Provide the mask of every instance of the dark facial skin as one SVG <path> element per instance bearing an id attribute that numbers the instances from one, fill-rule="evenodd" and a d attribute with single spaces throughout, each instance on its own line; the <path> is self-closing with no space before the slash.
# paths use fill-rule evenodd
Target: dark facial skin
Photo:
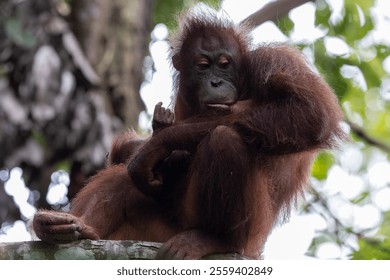
<path id="1" fill-rule="evenodd" d="M 238 97 L 238 94 L 236 88 L 233 83 L 234 72 L 235 72 L 232 56 L 230 53 L 221 51 L 222 52 L 210 52 L 203 49 L 199 49 L 199 53 L 195 58 L 194 75 L 200 84 L 198 92 L 198 97 L 201 104 L 210 107 L 225 107 L 235 103 Z"/>
<path id="2" fill-rule="evenodd" d="M 228 110 L 232 105 L 236 103 L 239 97 L 239 93 L 237 90 L 237 75 L 239 71 L 238 66 L 241 60 L 239 51 L 235 41 L 223 35 L 209 31 L 210 34 L 201 34 L 190 43 L 188 56 L 183 59 L 185 66 L 179 68 L 175 66 L 179 71 L 187 77 L 187 93 L 193 97 L 199 105 L 200 112 L 209 111 L 213 111 Z"/>

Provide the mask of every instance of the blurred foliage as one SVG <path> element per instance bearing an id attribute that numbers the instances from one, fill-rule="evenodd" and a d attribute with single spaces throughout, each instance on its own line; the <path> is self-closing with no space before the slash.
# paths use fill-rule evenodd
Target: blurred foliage
<path id="1" fill-rule="evenodd" d="M 155 0 L 154 5 L 153 14 L 153 18 L 155 23 L 164 23 L 170 30 L 174 30 L 177 24 L 176 20 L 176 16 L 181 10 L 189 8 L 200 2 L 202 2 L 212 7 L 212 8 L 219 9 L 221 1 L 219 0 L 207 0 L 203 1 L 195 0 Z"/>
<path id="2" fill-rule="evenodd" d="M 370 168 L 379 162 L 388 163 L 390 146 L 390 73 L 386 72 L 383 63 L 385 59 L 390 59 L 390 49 L 388 40 L 379 39 L 373 35 L 377 31 L 378 17 L 378 11 L 373 11 L 376 1 L 372 0 L 344 0 L 341 13 L 336 13 L 327 0 L 316 0 L 315 26 L 323 32 L 323 36 L 312 42 L 294 42 L 311 55 L 317 69 L 325 78 L 334 90 L 345 113 L 345 121 L 351 124 L 351 141 L 341 147 L 356 151 L 357 159 L 351 158 L 352 163 L 345 160 L 348 151 L 323 152 L 316 158 L 312 170 L 312 175 L 314 179 L 314 189 L 304 211 L 312 213 L 317 212 L 326 220 L 328 227 L 320 232 L 313 240 L 307 254 L 314 257 L 321 246 L 332 244 L 339 248 L 344 258 L 361 259 L 390 259 L 390 213 L 376 205 L 374 196 L 378 192 L 390 188 L 390 181 L 385 181 L 379 186 L 374 184 L 369 177 Z M 361 192 L 350 197 L 346 197 L 343 193 L 335 193 L 325 188 L 330 170 L 335 167 L 344 172 L 344 176 L 356 183 L 360 183 L 364 186 Z M 372 206 L 380 211 L 381 215 L 380 224 L 370 228 L 361 228 L 354 223 L 353 216 L 348 219 L 348 215 L 338 212 L 337 208 L 343 207 L 349 212 L 358 211 L 366 206 Z M 293 21 L 289 17 L 277 20 L 276 24 L 282 33 L 288 37 L 293 33 L 295 26 Z M 328 44 L 333 40 L 339 43 L 337 51 Z M 345 185 L 345 188 L 359 187 L 353 185 L 349 186 Z M 346 178 L 336 178 L 340 181 Z"/>
<path id="3" fill-rule="evenodd" d="M 22 27 L 21 21 L 16 18 L 11 18 L 5 19 L 5 30 L 7 34 L 17 45 L 28 48 L 34 47 L 36 45 L 36 41 L 35 38 L 32 33 Z"/>
<path id="4" fill-rule="evenodd" d="M 383 67 L 383 62 L 390 54 L 390 47 L 379 40 L 375 40 L 372 35 L 376 28 L 375 23 L 377 19 L 372 11 L 375 1 L 371 0 L 367 1 L 363 0 L 356 1 L 345 0 L 342 12 L 338 18 L 332 17 L 334 12 L 326 1 L 317 1 L 315 25 L 325 31 L 325 35 L 314 42 L 302 46 L 312 49 L 316 67 L 324 76 L 335 91 L 344 110 L 347 121 L 357 125 L 365 134 L 353 131 L 350 138 L 354 141 L 347 145 L 358 150 L 363 162 L 355 168 L 349 167 L 348 163 L 342 162 L 343 152 L 334 158 L 329 153 L 321 153 L 314 163 L 312 175 L 321 182 L 316 190 L 317 199 L 312 200 L 321 206 L 320 214 L 328 220 L 333 220 L 329 227 L 315 238 L 308 254 L 314 256 L 316 251 L 323 243 L 331 242 L 350 253 L 348 255 L 354 259 L 390 259 L 390 213 L 382 212 L 381 224 L 377 227 L 364 229 L 356 228 L 351 221 L 346 221 L 329 206 L 330 200 L 335 198 L 344 200 L 347 209 L 357 209 L 369 205 L 376 207 L 373 196 L 377 190 L 367 178 L 369 170 L 376 162 L 385 160 L 388 149 L 380 151 L 374 146 L 378 143 L 390 144 L 390 100 L 384 96 L 385 86 L 384 81 L 390 77 Z M 349 177 L 358 178 L 364 185 L 364 191 L 352 198 L 347 198 L 341 194 L 335 194 L 333 198 L 326 197 L 327 193 L 322 188 L 327 177 L 327 171 L 335 165 L 341 166 Z M 347 44 L 348 52 L 341 54 L 334 54 L 327 49 L 327 42 L 328 38 L 339 39 Z M 383 188 L 389 188 L 389 182 L 385 182 Z"/>
<path id="5" fill-rule="evenodd" d="M 359 248 L 357 251 L 353 252 L 352 259 L 357 260 L 368 260 L 372 259 L 383 260 L 390 260 L 390 212 L 384 213 L 384 218 L 381 226 L 379 231 L 375 237 L 369 238 L 359 238 Z"/>
<path id="6" fill-rule="evenodd" d="M 360 239 L 359 242 L 359 250 L 353 253 L 353 258 L 351 259 L 358 260 L 390 260 L 390 239 L 386 238 L 385 240 L 380 240 L 372 238 L 368 238 L 364 239 Z"/>
<path id="7" fill-rule="evenodd" d="M 312 168 L 312 176 L 313 176 L 318 179 L 323 180 L 327 178 L 327 174 L 329 169 L 334 163 L 334 158 L 332 154 L 328 152 L 323 152 L 318 155 L 318 156 L 315 161 Z"/>
<path id="8" fill-rule="evenodd" d="M 346 121 L 355 124 L 371 137 L 370 141 L 355 131 L 351 130 L 351 141 L 347 144 L 348 148 L 358 151 L 361 161 L 354 168 L 345 163 L 343 151 L 334 153 L 327 151 L 320 153 L 313 165 L 314 190 L 304 210 L 308 212 L 317 212 L 327 221 L 328 226 L 317 234 L 313 240 L 307 255 L 316 256 L 316 251 L 324 244 L 331 243 L 340 247 L 347 257 L 354 259 L 390 259 L 390 209 L 381 209 L 381 222 L 376 227 L 365 229 L 355 228 L 351 221 L 345 221 L 331 206 L 331 200 L 336 198 L 343 201 L 347 209 L 353 209 L 369 205 L 375 205 L 373 195 L 380 189 L 368 179 L 368 171 L 375 163 L 389 159 L 389 153 L 375 145 L 376 141 L 390 145 L 390 74 L 384 70 L 383 60 L 390 58 L 390 48 L 387 42 L 375 40 L 372 35 L 376 28 L 377 20 L 372 10 L 376 0 L 345 0 L 341 14 L 337 17 L 326 0 L 316 0 L 315 25 L 325 34 L 313 42 L 295 42 L 303 49 L 309 51 L 317 69 L 325 78 L 334 90 L 345 113 Z M 195 0 L 154 0 L 153 22 L 166 24 L 171 31 L 176 28 L 176 13 L 190 7 L 199 2 L 203 2 L 217 9 L 220 7 L 220 0 L 199 1 Z M 348 198 L 340 194 L 328 194 L 324 187 L 330 171 L 334 166 L 344 170 L 346 175 L 354 179 L 359 178 L 363 183 L 364 187 L 360 194 Z M 34 37 L 22 27 L 20 22 L 16 17 L 0 18 L 7 35 L 19 48 L 33 48 L 36 43 Z M 284 35 L 289 37 L 295 28 L 294 21 L 287 17 L 278 20 L 276 24 Z M 347 44 L 347 52 L 340 54 L 332 53 L 327 46 L 329 39 L 336 39 Z M 32 136 L 42 146 L 48 145 L 40 133 L 34 132 Z M 70 171 L 69 162 L 58 162 L 58 168 Z M 0 64 L 0 79 L 9 71 L 5 64 Z M 390 182 L 385 182 L 381 189 L 390 188 Z M 68 3 L 73 0 L 61 0 Z"/>
<path id="9" fill-rule="evenodd" d="M 377 44 L 366 39 L 375 28 L 370 10 L 375 1 L 354 1 L 348 0 L 345 1 L 343 18 L 335 24 L 331 24 L 329 6 L 317 11 L 316 24 L 328 30 L 327 36 L 332 36 L 339 38 L 347 43 L 350 49 L 350 53 L 342 56 L 335 56 L 329 55 L 324 47 L 324 40 L 319 40 L 316 42 L 315 55 L 316 65 L 320 65 L 321 71 L 326 77 L 335 90 L 340 100 L 346 107 L 347 118 L 363 126 L 367 133 L 384 140 L 390 144 L 389 106 L 389 102 L 381 97 L 380 91 L 384 78 L 390 76 L 385 71 L 383 67 L 383 60 L 390 55 L 390 51 L 389 47 L 381 44 Z M 356 66 L 363 76 L 365 87 L 357 85 L 355 77 L 347 78 L 342 74 L 342 67 L 345 66 Z"/>
<path id="10" fill-rule="evenodd" d="M 276 24 L 277 26 L 284 35 L 289 36 L 293 30 L 294 26 L 294 22 L 288 17 L 283 17 L 285 18 L 278 19 L 276 22 Z"/>

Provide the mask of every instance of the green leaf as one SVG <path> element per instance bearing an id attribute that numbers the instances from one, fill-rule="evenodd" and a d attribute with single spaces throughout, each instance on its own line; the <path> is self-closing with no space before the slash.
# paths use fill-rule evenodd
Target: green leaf
<path id="1" fill-rule="evenodd" d="M 71 164 L 70 160 L 62 160 L 64 161 L 57 162 L 55 165 L 55 169 L 58 170 L 63 170 L 67 172 L 69 174 L 71 170 Z"/>
<path id="2" fill-rule="evenodd" d="M 360 193 L 360 195 L 356 198 L 350 201 L 354 204 L 358 204 L 365 201 L 365 200 L 371 196 L 371 193 L 367 191 Z"/>
<path id="3" fill-rule="evenodd" d="M 329 34 L 334 36 L 337 35 L 344 38 L 347 43 L 352 46 L 358 41 L 364 38 L 374 27 L 373 21 L 371 17 L 370 10 L 374 3 L 372 0 L 366 1 L 353 1 L 349 0 L 345 1 L 344 10 L 344 15 L 343 19 L 333 26 L 329 26 L 330 30 Z"/>
<path id="4" fill-rule="evenodd" d="M 347 6 L 358 5 L 362 9 L 364 13 L 369 14 L 370 12 L 370 8 L 372 8 L 375 2 L 374 0 L 345 0 L 345 5 Z"/>
<path id="5" fill-rule="evenodd" d="M 376 58 L 368 62 L 365 62 L 363 60 L 359 66 L 361 70 L 366 80 L 366 81 L 368 88 L 376 87 L 380 87 L 381 83 L 381 79 L 385 74 L 385 72 L 382 65 L 382 61 Z"/>
<path id="6" fill-rule="evenodd" d="M 360 116 L 365 117 L 366 113 L 365 92 L 361 89 L 353 84 L 353 82 L 349 80 L 345 80 L 345 81 L 348 86 L 343 97 L 342 102 L 343 103 L 345 102 L 349 107 L 353 113 L 358 113 Z"/>
<path id="7" fill-rule="evenodd" d="M 383 220 L 382 224 L 380 228 L 379 235 L 388 238 L 390 238 L 390 211 L 388 211 L 383 214 Z"/>
<path id="8" fill-rule="evenodd" d="M 374 47 L 376 50 L 377 59 L 380 59 L 378 60 L 382 61 L 390 55 L 390 48 L 388 46 L 379 44 L 380 45 L 375 45 Z"/>
<path id="9" fill-rule="evenodd" d="M 334 159 L 333 155 L 328 152 L 321 152 L 317 157 L 313 164 L 311 175 L 316 178 L 320 180 L 322 180 L 326 179 L 328 171 L 333 164 L 334 163 Z"/>
<path id="10" fill-rule="evenodd" d="M 389 260 L 390 258 L 390 239 L 388 239 L 388 238 L 384 240 L 369 238 L 363 239 L 365 238 L 360 238 L 358 244 L 359 242 L 359 250 L 353 252 L 352 257 L 353 260 L 374 260 L 372 259 L 381 260 Z"/>
<path id="11" fill-rule="evenodd" d="M 352 253 L 352 259 L 357 260 L 369 260 L 373 259 L 382 260 L 390 260 L 390 211 L 383 214 L 383 221 L 379 231 L 376 237 L 372 238 L 360 238 L 358 242 L 359 242 L 359 249 Z"/>
<path id="12" fill-rule="evenodd" d="M 326 51 L 325 45 L 323 40 L 317 40 L 314 44 L 313 49 L 314 47 L 314 52 L 315 64 L 316 66 L 329 84 L 334 90 L 339 99 L 343 98 L 349 86 L 344 78 L 340 73 L 341 61 L 332 57 L 327 56 Z"/>
<path id="13" fill-rule="evenodd" d="M 315 25 L 317 26 L 321 26 L 325 28 L 329 28 L 329 22 L 331 15 L 331 11 L 329 5 L 323 0 L 320 1 L 319 0 L 316 6 L 315 19 Z"/>
<path id="14" fill-rule="evenodd" d="M 44 136 L 41 131 L 37 130 L 33 130 L 31 136 L 39 145 L 45 148 L 49 147 L 48 146 L 48 144 Z"/>
<path id="15" fill-rule="evenodd" d="M 21 24 L 20 20 L 19 20 L 15 18 L 10 18 L 6 20 L 5 21 L 5 29 L 8 36 L 17 44 L 23 47 L 30 48 L 34 47 L 36 44 L 36 40 L 31 32 L 24 30 Z"/>
<path id="16" fill-rule="evenodd" d="M 221 0 L 207 0 L 203 1 L 197 0 L 155 0 L 154 4 L 153 13 L 153 19 L 155 23 L 163 23 L 167 26 L 169 30 L 174 30 L 177 24 L 176 19 L 176 15 L 181 11 L 189 8 L 193 6 L 198 3 L 202 2 L 208 5 L 213 8 L 218 9 L 221 4 Z"/>
<path id="17" fill-rule="evenodd" d="M 287 16 L 277 20 L 276 23 L 276 24 L 281 31 L 281 32 L 287 36 L 289 36 L 294 27 L 294 22 Z"/>
<path id="18" fill-rule="evenodd" d="M 389 119 L 390 119 L 390 113 L 385 111 L 379 111 L 375 112 L 372 112 L 369 117 L 374 119 L 372 120 L 371 120 L 367 126 L 367 132 L 372 136 L 376 138 L 380 141 L 390 143 L 390 131 L 387 124 Z"/>

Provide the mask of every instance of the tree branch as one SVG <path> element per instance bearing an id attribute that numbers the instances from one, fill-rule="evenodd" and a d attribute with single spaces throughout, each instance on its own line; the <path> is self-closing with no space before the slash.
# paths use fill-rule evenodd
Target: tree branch
<path id="1" fill-rule="evenodd" d="M 381 149 L 387 153 L 390 153 L 390 146 L 389 146 L 382 142 L 368 135 L 362 128 L 348 120 L 346 120 L 347 125 L 348 124 L 355 135 L 362 139 L 369 144 L 373 146 L 375 146 Z"/>
<path id="2" fill-rule="evenodd" d="M 86 240 L 86 239 L 67 244 L 50 244 L 39 241 L 34 241 L 7 243 L 0 243 L 0 260 L 76 260 L 107 260 L 111 259 L 118 260 L 124 260 L 133 259 L 137 260 L 154 259 L 162 243 L 147 242 L 128 240 L 115 241 L 111 240 Z M 246 258 L 236 253 L 230 253 L 228 254 L 214 254 L 207 256 L 201 259 L 225 260 L 229 259 L 242 260 Z"/>
<path id="3" fill-rule="evenodd" d="M 241 22 L 246 24 L 253 29 L 258 26 L 267 21 L 276 21 L 284 17 L 293 9 L 305 3 L 309 2 L 313 2 L 316 0 L 277 0 L 267 4 L 259 10 L 249 16 Z"/>

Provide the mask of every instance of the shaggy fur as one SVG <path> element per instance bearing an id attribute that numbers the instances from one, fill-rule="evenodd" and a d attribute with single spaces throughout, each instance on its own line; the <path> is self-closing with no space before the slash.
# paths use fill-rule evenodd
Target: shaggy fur
<path id="1" fill-rule="evenodd" d="M 245 28 L 235 26 L 231 23 L 202 13 L 193 14 L 189 13 L 181 16 L 179 30 L 172 40 L 172 63 L 177 71 L 176 82 L 175 123 L 160 121 L 166 124 L 146 142 L 136 142 L 133 134 L 118 138 L 114 144 L 110 164 L 93 178 L 72 203 L 70 214 L 41 211 L 34 218 L 34 228 L 38 236 L 44 240 L 54 242 L 64 242 L 80 238 L 133 239 L 166 242 L 158 256 L 164 258 L 198 258 L 210 253 L 235 251 L 250 257 L 259 258 L 267 237 L 277 220 L 288 213 L 291 206 L 307 185 L 312 162 L 319 149 L 333 147 L 335 140 L 344 137 L 339 125 L 342 115 L 335 96 L 323 79 L 311 70 L 301 54 L 287 45 L 272 44 L 253 47 Z M 201 82 L 196 73 L 194 62 L 200 54 L 201 49 L 224 54 L 230 64 L 219 72 L 237 90 L 237 99 L 229 108 L 229 112 L 206 112 L 198 94 L 201 89 Z M 160 111 L 161 118 L 173 119 L 169 111 Z"/>

